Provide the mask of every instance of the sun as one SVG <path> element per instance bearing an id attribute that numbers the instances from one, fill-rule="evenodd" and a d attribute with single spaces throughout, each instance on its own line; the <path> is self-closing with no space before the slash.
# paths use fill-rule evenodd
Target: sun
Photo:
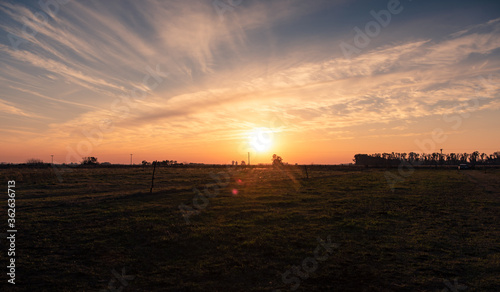
<path id="1" fill-rule="evenodd" d="M 269 129 L 265 128 L 257 128 L 253 130 L 252 130 L 249 135 L 249 141 L 251 148 L 255 150 L 257 152 L 264 152 L 269 151 L 272 145 L 273 132 Z"/>

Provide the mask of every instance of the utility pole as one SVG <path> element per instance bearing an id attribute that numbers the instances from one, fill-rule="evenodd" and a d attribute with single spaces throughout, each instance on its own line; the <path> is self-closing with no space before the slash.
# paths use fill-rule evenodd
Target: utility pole
<path id="1" fill-rule="evenodd" d="M 444 163 L 443 162 L 443 154 L 442 153 L 443 149 L 440 149 L 440 164 Z"/>
<path id="2" fill-rule="evenodd" d="M 248 152 L 248 165 L 250 165 L 250 152 Z"/>
<path id="3" fill-rule="evenodd" d="M 53 156 L 55 155 L 51 155 L 51 164 L 53 164 Z"/>
<path id="4" fill-rule="evenodd" d="M 133 154 L 130 154 L 130 165 L 133 165 L 133 157 L 132 159 Z"/>

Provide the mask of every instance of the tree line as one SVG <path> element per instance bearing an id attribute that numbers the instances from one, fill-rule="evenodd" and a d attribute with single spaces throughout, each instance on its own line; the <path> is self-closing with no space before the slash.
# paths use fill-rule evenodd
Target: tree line
<path id="1" fill-rule="evenodd" d="M 500 165 L 500 151 L 495 152 L 492 154 L 480 153 L 478 150 L 471 153 L 443 153 L 439 152 L 429 153 L 418 153 L 414 152 L 406 153 L 386 153 L 364 154 L 356 154 L 353 160 L 356 165 L 396 166 L 402 162 L 406 162 L 415 165 L 457 165 L 461 164 L 482 165 Z"/>
<path id="2" fill-rule="evenodd" d="M 184 165 L 184 163 L 179 163 L 175 160 L 164 160 L 162 161 L 156 161 L 156 164 L 160 166 L 175 166 Z M 150 165 L 154 164 L 152 163 L 154 162 L 149 162 L 145 160 L 143 160 L 142 163 L 143 166 Z"/>

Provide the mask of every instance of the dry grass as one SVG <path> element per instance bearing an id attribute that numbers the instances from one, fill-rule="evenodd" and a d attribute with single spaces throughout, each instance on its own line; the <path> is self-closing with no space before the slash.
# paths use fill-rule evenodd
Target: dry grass
<path id="1" fill-rule="evenodd" d="M 500 196 L 489 187 L 482 187 L 489 179 L 478 179 L 475 170 L 467 174 L 453 170 L 417 170 L 391 193 L 382 170 L 334 170 L 319 167 L 309 169 L 309 180 L 305 179 L 301 169 L 292 168 L 286 173 L 268 169 L 242 169 L 230 172 L 231 183 L 209 200 L 208 206 L 189 219 L 193 224 L 187 225 L 178 207 L 181 203 L 193 207 L 194 186 L 202 191 L 206 185 L 215 182 L 209 174 L 226 170 L 205 168 L 158 168 L 155 191 L 149 195 L 151 168 L 110 168 L 76 169 L 63 175 L 61 183 L 50 169 L 3 169 L 0 174 L 4 178 L 17 180 L 18 258 L 17 291 L 95 291 L 106 289 L 113 276 L 111 269 L 119 271 L 126 266 L 126 274 L 136 276 L 123 291 L 260 291 L 289 290 L 292 286 L 283 282 L 280 275 L 313 254 L 318 238 L 329 237 L 340 246 L 306 279 L 300 279 L 299 291 L 440 291 L 447 287 L 442 281 L 458 278 L 459 283 L 469 287 L 466 291 L 498 291 L 500 268 L 499 228 Z M 489 170 L 488 176 L 499 178 L 499 170 Z M 0 259 L 5 264 L 7 259 L 2 251 Z M 477 181 L 469 180 L 471 174 Z"/>

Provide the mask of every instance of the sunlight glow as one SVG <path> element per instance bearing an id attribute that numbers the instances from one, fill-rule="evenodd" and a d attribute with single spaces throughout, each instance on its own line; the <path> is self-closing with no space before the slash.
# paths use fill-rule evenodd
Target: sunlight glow
<path id="1" fill-rule="evenodd" d="M 273 135 L 272 131 L 266 128 L 257 128 L 252 131 L 249 136 L 249 142 L 251 146 L 255 151 L 260 152 L 265 152 L 269 150 L 270 150 L 273 141 L 272 137 Z"/>

